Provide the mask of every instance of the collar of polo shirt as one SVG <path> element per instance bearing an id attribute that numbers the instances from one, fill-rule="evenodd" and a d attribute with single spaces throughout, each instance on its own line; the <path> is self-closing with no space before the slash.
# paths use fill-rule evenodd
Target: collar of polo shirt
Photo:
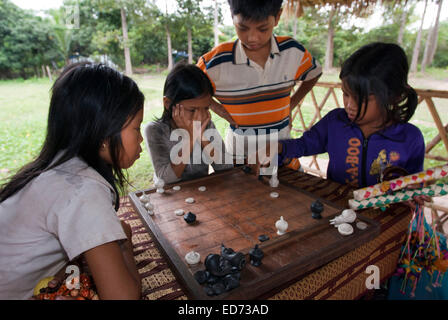
<path id="1" fill-rule="evenodd" d="M 246 54 L 242 44 L 240 40 L 236 40 L 236 45 L 234 49 L 235 64 L 248 64 L 248 58 Z M 271 38 L 271 51 L 270 56 L 272 57 L 276 54 L 280 54 L 280 49 L 279 51 L 278 43 L 274 35 L 272 35 Z"/>

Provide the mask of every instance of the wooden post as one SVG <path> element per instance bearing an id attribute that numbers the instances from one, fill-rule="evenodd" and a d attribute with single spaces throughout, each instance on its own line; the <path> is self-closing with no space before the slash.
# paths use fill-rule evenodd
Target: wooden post
<path id="1" fill-rule="evenodd" d="M 426 146 L 426 150 L 425 153 L 429 153 L 441 140 L 441 139 L 440 135 L 438 135 L 432 139 Z M 448 124 L 443 128 L 445 128 L 445 132 L 448 133 Z"/>
<path id="2" fill-rule="evenodd" d="M 431 98 L 429 97 L 430 98 L 425 98 L 425 100 L 429 109 L 440 134 L 440 136 L 444 144 L 447 151 L 448 153 L 448 136 L 442 123 L 438 113 L 433 102 Z"/>

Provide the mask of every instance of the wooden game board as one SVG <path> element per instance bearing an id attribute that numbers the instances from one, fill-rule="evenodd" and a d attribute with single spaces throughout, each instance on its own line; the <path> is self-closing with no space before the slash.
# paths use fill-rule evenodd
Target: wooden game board
<path id="1" fill-rule="evenodd" d="M 316 220 L 311 217 L 310 206 L 317 198 L 311 194 L 288 185 L 281 183 L 278 188 L 270 188 L 267 176 L 262 182 L 254 176 L 245 174 L 239 167 L 229 171 L 190 181 L 179 183 L 181 190 L 175 191 L 167 185 L 163 194 L 156 193 L 154 188 L 130 193 L 131 202 L 169 262 L 174 272 L 190 298 L 197 299 L 254 299 L 294 279 L 352 250 L 377 236 L 381 230 L 378 223 L 358 214 L 358 219 L 367 223 L 368 228 L 362 231 L 354 227 L 355 231 L 351 236 L 341 236 L 335 228 L 328 222 L 343 209 L 323 199 L 318 199 L 324 204 L 323 219 Z M 205 294 L 204 287 L 198 284 L 193 275 L 196 271 L 205 269 L 203 262 L 208 254 L 213 253 L 219 254 L 222 242 L 226 246 L 246 254 L 246 265 L 241 274 L 240 287 L 218 296 L 210 297 Z M 265 252 L 261 267 L 255 267 L 250 264 L 248 252 L 256 243 Z M 196 214 L 198 222 L 189 226 L 182 217 L 174 214 L 175 209 L 183 209 L 186 213 L 190 211 Z M 151 202 L 155 208 L 153 217 L 149 215 L 138 198 L 144 193 L 150 194 Z M 185 262 L 185 254 L 193 250 L 201 254 L 201 263 L 192 267 Z M 276 234 L 275 223 L 282 215 L 289 225 L 287 233 L 281 236 Z M 264 234 L 271 239 L 260 244 L 258 236 Z M 279 192 L 279 198 L 270 198 L 271 191 Z M 193 197 L 196 203 L 188 204 L 184 201 L 189 197 Z M 206 186 L 207 190 L 203 193 L 197 189 L 201 186 Z"/>

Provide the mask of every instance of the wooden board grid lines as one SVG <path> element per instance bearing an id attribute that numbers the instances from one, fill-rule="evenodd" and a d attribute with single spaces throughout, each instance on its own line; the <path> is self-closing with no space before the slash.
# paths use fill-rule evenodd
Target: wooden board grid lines
<path id="1" fill-rule="evenodd" d="M 245 174 L 239 167 L 225 172 L 216 174 L 199 179 L 179 183 L 181 190 L 175 192 L 171 186 L 166 186 L 163 195 L 151 189 L 130 193 L 131 202 L 164 255 L 190 299 L 255 299 L 283 284 L 327 263 L 372 239 L 380 233 L 379 223 L 358 215 L 358 220 L 366 222 L 369 227 L 365 230 L 356 230 L 351 236 L 342 236 L 328 221 L 341 212 L 342 208 L 324 199 L 319 199 L 324 205 L 323 218 L 319 220 L 311 219 L 310 204 L 317 199 L 314 195 L 282 182 L 278 188 L 270 188 L 266 177 L 261 181 L 254 176 Z M 240 287 L 218 296 L 207 296 L 203 286 L 199 285 L 193 276 L 196 271 L 205 269 L 204 264 L 205 257 L 211 253 L 219 254 L 222 242 L 225 246 L 245 254 L 247 263 L 241 273 Z M 255 267 L 250 264 L 248 252 L 257 244 L 265 253 L 261 266 Z M 193 250 L 201 254 L 201 263 L 195 266 L 190 266 L 184 261 L 185 254 Z M 183 209 L 186 214 L 190 211 L 196 214 L 197 222 L 192 225 L 187 224 L 182 217 L 174 214 L 175 209 Z M 150 216 L 138 198 L 144 194 L 148 194 L 154 207 L 154 215 Z M 282 215 L 289 225 L 287 233 L 281 236 L 277 235 L 275 224 Z M 269 236 L 270 240 L 260 243 L 257 237 L 263 234 Z M 193 197 L 196 201 L 191 204 L 185 203 L 187 197 Z M 272 191 L 278 192 L 280 196 L 276 198 L 269 197 Z M 206 186 L 207 190 L 202 192 L 197 189 L 201 186 Z"/>

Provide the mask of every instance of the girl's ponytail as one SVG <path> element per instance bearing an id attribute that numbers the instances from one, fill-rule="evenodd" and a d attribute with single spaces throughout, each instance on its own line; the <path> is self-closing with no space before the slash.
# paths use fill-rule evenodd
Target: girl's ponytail
<path id="1" fill-rule="evenodd" d="M 418 101 L 418 96 L 415 90 L 410 86 L 406 85 L 403 97 L 396 105 L 392 106 L 393 110 L 392 114 L 394 119 L 394 122 L 399 123 L 405 123 L 409 121 L 413 115 L 417 107 Z"/>

